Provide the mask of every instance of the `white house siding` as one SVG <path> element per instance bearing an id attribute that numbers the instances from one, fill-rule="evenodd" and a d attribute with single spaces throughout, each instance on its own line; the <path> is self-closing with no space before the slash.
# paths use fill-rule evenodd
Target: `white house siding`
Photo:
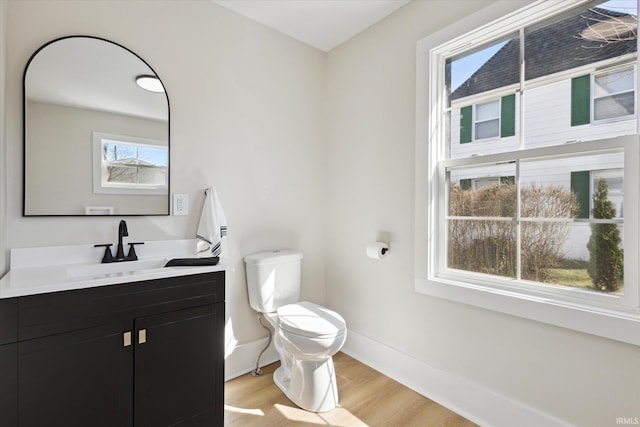
<path id="1" fill-rule="evenodd" d="M 521 185 L 529 185 L 533 183 L 537 185 L 557 185 L 570 190 L 571 172 L 601 170 L 623 168 L 624 158 L 623 153 L 610 153 L 583 157 L 572 159 L 559 159 L 521 162 L 520 181 Z M 482 166 L 450 171 L 450 181 L 458 183 L 463 179 L 473 179 L 491 177 L 498 177 L 515 176 L 515 166 L 510 164 L 491 166 Z"/>
<path id="2" fill-rule="evenodd" d="M 632 134 L 636 134 L 636 123 L 635 119 L 612 120 L 572 127 L 570 122 L 571 108 L 571 78 L 561 81 L 541 86 L 527 90 L 524 96 L 525 104 L 524 124 L 525 148 L 536 148 L 559 144 L 571 141 L 586 141 Z M 492 154 L 497 152 L 516 150 L 519 146 L 519 137 L 520 127 L 516 120 L 516 136 L 512 137 L 482 140 L 464 144 L 460 144 L 460 108 L 451 110 L 451 158 L 462 158 L 474 155 Z M 516 118 L 519 117 L 520 96 L 516 93 Z"/>
<path id="3" fill-rule="evenodd" d="M 632 134 L 636 134 L 636 125 L 635 120 L 631 119 L 595 123 L 571 127 L 571 79 L 564 80 L 531 89 L 525 92 L 525 119 L 524 123 L 526 148 L 535 148 L 564 143 L 568 141 L 585 141 Z"/>
<path id="4" fill-rule="evenodd" d="M 571 78 L 527 90 L 524 95 L 525 107 L 524 122 L 525 148 L 538 148 L 573 141 L 584 141 L 632 134 L 636 133 L 636 119 L 615 120 L 572 127 L 570 123 L 571 107 Z M 622 152 L 614 154 L 598 155 L 562 160 L 551 160 L 521 163 L 520 180 L 521 186 L 535 183 L 539 185 L 558 185 L 570 190 L 571 172 L 623 168 L 624 158 Z M 451 158 L 463 158 L 475 155 L 491 154 L 519 149 L 519 124 L 516 122 L 516 136 L 488 141 L 460 144 L 460 108 L 451 111 Z M 562 248 L 567 258 L 588 259 L 589 255 L 586 245 L 590 235 L 589 224 L 583 223 L 571 224 L 568 238 Z M 499 166 L 481 167 L 452 171 L 450 177 L 451 181 L 459 183 L 463 179 L 470 179 L 511 176 L 515 175 L 515 168 L 512 164 Z M 519 98 L 517 93 L 516 98 L 516 117 L 519 117 Z M 623 226 L 619 228 L 623 235 Z"/>

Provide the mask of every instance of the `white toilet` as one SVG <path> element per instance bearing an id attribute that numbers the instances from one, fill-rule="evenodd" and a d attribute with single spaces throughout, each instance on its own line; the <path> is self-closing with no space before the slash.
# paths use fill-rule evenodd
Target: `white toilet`
<path id="1" fill-rule="evenodd" d="M 274 345 L 280 356 L 281 365 L 274 373 L 274 382 L 293 403 L 306 410 L 314 412 L 323 412 L 335 408 L 338 402 L 338 393 L 332 356 L 343 346 L 346 338 L 346 327 L 344 319 L 337 313 L 314 303 L 305 301 L 299 301 L 301 278 L 301 268 L 302 252 L 282 251 L 265 252 L 249 255 L 244 258 L 246 269 L 249 298 L 251 307 L 266 318 L 274 330 Z"/>

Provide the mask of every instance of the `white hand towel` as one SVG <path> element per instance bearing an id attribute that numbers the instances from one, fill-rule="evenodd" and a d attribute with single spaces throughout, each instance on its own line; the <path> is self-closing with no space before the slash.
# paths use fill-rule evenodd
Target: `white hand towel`
<path id="1" fill-rule="evenodd" d="M 219 257 L 222 251 L 222 238 L 227 235 L 227 222 L 217 194 L 213 187 L 205 188 L 205 198 L 196 236 L 198 238 L 197 247 L 198 257 Z"/>

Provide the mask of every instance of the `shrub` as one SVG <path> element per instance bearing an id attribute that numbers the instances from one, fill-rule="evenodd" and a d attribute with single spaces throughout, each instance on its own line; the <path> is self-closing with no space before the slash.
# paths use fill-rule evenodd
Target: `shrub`
<path id="1" fill-rule="evenodd" d="M 451 220 L 449 228 L 449 267 L 465 270 L 511 277 L 515 277 L 517 269 L 516 226 L 513 221 L 489 220 Z M 567 222 L 523 222 L 521 226 L 521 277 L 526 280 L 545 281 L 549 279 L 550 270 L 556 267 L 563 255 L 561 250 L 562 244 L 566 239 L 568 230 Z M 449 215 L 454 216 L 471 216 L 511 218 L 516 216 L 516 186 L 512 183 L 503 183 L 473 190 L 453 184 L 450 189 L 450 200 Z M 543 187 L 532 184 L 521 189 L 521 216 L 531 218 L 570 218 L 577 205 L 575 194 L 559 186 L 549 186 Z"/>
<path id="2" fill-rule="evenodd" d="M 567 240 L 569 228 L 567 222 L 524 222 L 521 227 L 522 257 L 522 270 L 521 274 L 523 279 L 545 282 L 550 280 L 549 274 L 551 269 L 557 268 L 564 255 L 562 251 L 562 244 Z M 531 185 L 522 189 L 521 194 L 522 201 L 521 216 L 527 218 L 571 218 L 576 209 L 577 203 L 576 195 L 570 191 L 560 186 L 550 186 L 542 187 L 532 183 Z"/>
<path id="3" fill-rule="evenodd" d="M 589 264 L 587 270 L 596 289 L 613 293 L 619 289 L 623 281 L 623 252 L 620 247 L 621 239 L 617 225 L 610 223 L 593 223 L 591 227 L 592 232 L 587 245 L 590 255 Z M 612 203 L 608 199 L 608 187 L 604 179 L 600 179 L 596 190 L 593 196 L 593 205 L 592 214 L 594 219 L 612 219 L 617 215 Z"/>

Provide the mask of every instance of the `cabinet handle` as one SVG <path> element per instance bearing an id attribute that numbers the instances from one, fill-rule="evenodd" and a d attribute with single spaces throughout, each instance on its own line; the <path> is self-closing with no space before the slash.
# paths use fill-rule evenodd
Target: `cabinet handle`
<path id="1" fill-rule="evenodd" d="M 138 344 L 142 344 L 146 343 L 146 329 L 140 329 L 138 332 Z"/>
<path id="2" fill-rule="evenodd" d="M 131 346 L 132 342 L 132 336 L 131 331 L 128 331 L 123 333 L 123 346 L 126 347 Z"/>

